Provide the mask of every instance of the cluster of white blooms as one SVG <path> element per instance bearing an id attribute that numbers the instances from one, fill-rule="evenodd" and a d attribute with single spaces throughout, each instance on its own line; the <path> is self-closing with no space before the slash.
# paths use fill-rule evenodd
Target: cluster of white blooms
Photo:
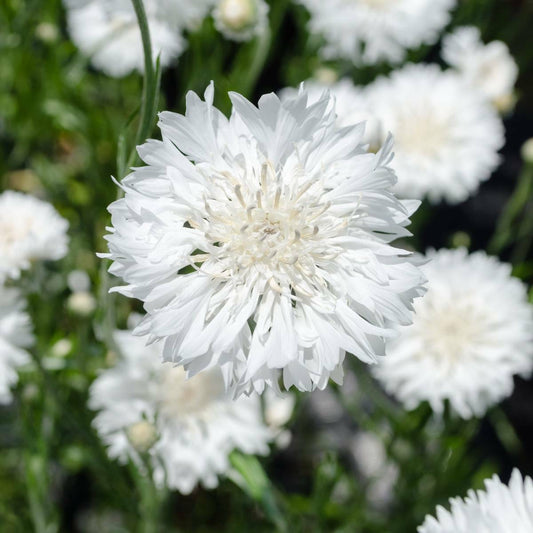
<path id="1" fill-rule="evenodd" d="M 225 393 L 223 378 L 218 368 L 188 379 L 183 368 L 161 362 L 161 349 L 157 344 L 146 347 L 146 338 L 136 337 L 129 331 L 117 331 L 114 337 L 122 357 L 115 367 L 103 371 L 91 386 L 89 406 L 99 412 L 93 421 L 98 433 L 109 446 L 108 454 L 125 463 L 129 458 L 142 465 L 139 454 L 148 454 L 155 482 L 160 486 L 166 486 L 189 494 L 200 481 L 207 489 L 218 485 L 218 476 L 229 470 L 229 455 L 234 449 L 249 454 L 266 454 L 273 432 L 263 422 L 259 395 L 234 400 Z"/>
<path id="2" fill-rule="evenodd" d="M 403 197 L 428 198 L 432 203 L 444 199 L 451 203 L 461 202 L 477 190 L 479 183 L 489 178 L 499 163 L 498 150 L 504 145 L 504 127 L 496 112 L 480 93 L 466 85 L 462 77 L 450 70 L 443 71 L 436 65 L 410 64 L 386 77 L 379 78 L 367 88 L 367 100 L 369 108 L 381 122 L 382 130 L 393 134 L 395 143 L 395 156 L 392 166 L 398 175 L 397 192 Z"/>
<path id="3" fill-rule="evenodd" d="M 25 349 L 33 345 L 33 338 L 30 318 L 25 311 L 25 303 L 17 289 L 3 287 L 0 283 L 0 404 L 5 404 L 10 402 L 12 398 L 10 387 L 17 383 L 18 379 L 17 368 L 29 362 L 30 356 Z"/>
<path id="4" fill-rule="evenodd" d="M 299 0 L 310 12 L 309 28 L 312 33 L 320 34 L 327 41 L 321 52 L 327 58 L 344 58 L 352 61 L 356 64 L 375 64 L 381 61 L 398 63 L 404 60 L 407 50 L 417 48 L 424 44 L 432 44 L 436 42 L 440 32 L 450 20 L 450 13 L 457 0 Z"/>
<path id="5" fill-rule="evenodd" d="M 0 194 L 0 285 L 8 279 L 18 279 L 22 270 L 30 269 L 32 262 L 38 260 L 56 260 L 66 256 L 68 241 L 67 233 L 68 222 L 59 215 L 51 205 L 32 196 L 11 190 Z"/>
<path id="6" fill-rule="evenodd" d="M 468 26 L 459 28 L 444 38 L 443 43 L 442 55 L 445 61 L 462 75 L 470 85 L 479 90 L 501 111 L 506 112 L 514 100 L 513 93 L 518 74 L 518 67 L 510 53 L 506 44 L 500 41 L 494 41 L 485 45 L 482 41 L 479 28 Z"/>
<path id="7" fill-rule="evenodd" d="M 268 24 L 268 5 L 262 0 L 221 0 L 213 12 L 213 16 L 215 23 L 215 27 L 228 39 L 238 41 L 247 41 L 254 37 L 264 33 Z"/>
<path id="8" fill-rule="evenodd" d="M 402 329 L 400 336 L 387 344 L 387 355 L 375 369 L 375 373 L 386 389 L 400 399 L 407 408 L 413 408 L 427 400 L 435 411 L 442 412 L 444 401 L 448 399 L 454 411 L 464 418 L 483 415 L 487 409 L 513 392 L 513 375 L 530 375 L 533 368 L 533 309 L 528 302 L 526 286 L 511 275 L 511 267 L 481 252 L 468 255 L 465 249 L 433 251 L 427 254 L 428 263 L 422 267 L 428 279 L 428 290 L 425 296 L 415 302 L 415 316 L 413 324 Z"/>
<path id="9" fill-rule="evenodd" d="M 92 65 L 110 76 L 122 77 L 134 71 L 144 72 L 144 56 L 141 35 L 136 16 L 131 0 L 64 0 L 67 11 L 68 28 L 73 41 L 85 55 L 91 58 Z M 143 0 L 151 37 L 153 61 L 158 57 L 162 66 L 167 66 L 180 56 L 187 45 L 183 35 L 184 30 L 194 30 L 208 14 L 215 4 L 217 0 Z M 244 42 L 262 33 L 267 25 L 268 7 L 263 0 L 221 0 L 213 11 L 216 26 L 227 38 Z"/>
<path id="10" fill-rule="evenodd" d="M 331 85 L 307 82 L 306 86 L 315 100 L 327 89 L 335 98 L 338 125 L 351 125 L 365 121 L 365 141 L 373 152 L 385 142 L 387 132 L 393 134 L 395 158 L 389 163 L 398 175 L 398 183 L 394 190 L 403 197 L 428 198 L 432 203 L 444 199 L 451 203 L 462 201 L 478 189 L 479 183 L 489 178 L 500 161 L 498 150 L 504 145 L 504 129 L 500 117 L 480 92 L 470 86 L 454 70 L 443 71 L 436 65 L 410 64 L 386 77 L 382 77 L 365 87 L 355 87 L 350 80 L 344 79 Z M 282 94 L 284 98 L 294 93 L 295 89 L 285 89 Z"/>
<path id="11" fill-rule="evenodd" d="M 498 476 L 494 475 L 491 479 L 485 481 L 485 490 L 475 491 L 471 489 L 465 499 L 455 498 L 450 500 L 451 508 L 449 512 L 441 506 L 437 507 L 436 518 L 432 516 L 427 516 L 423 524 L 418 527 L 418 533 L 527 533 L 533 532 L 533 479 L 527 475 L 524 479 L 518 470 L 514 469 L 508 486 L 502 483 Z"/>
<path id="12" fill-rule="evenodd" d="M 126 196 L 111 205 L 112 223 L 108 237 L 112 272 L 128 284 L 115 290 L 143 301 L 147 315 L 135 332 L 149 335 L 151 340 L 164 339 L 163 359 L 182 365 L 192 375 L 214 366 L 221 366 L 227 386 L 240 392 L 262 391 L 266 385 L 276 388 L 281 377 L 285 388 L 294 386 L 303 391 L 325 387 L 330 377 L 340 382 L 346 350 L 367 363 L 384 354 L 384 338 L 394 335 L 395 325 L 411 323 L 412 300 L 422 293 L 423 277 L 407 252 L 390 244 L 398 237 L 408 235 L 409 215 L 419 206 L 417 201 L 400 201 L 390 192 L 397 179 L 389 167 L 393 144 L 387 141 L 376 155 L 363 149 L 363 126 L 338 128 L 328 95 L 311 105 L 304 90 L 282 103 L 273 93 L 262 97 L 257 108 L 238 94 L 230 94 L 234 109 L 229 120 L 213 106 L 214 88 L 210 85 L 203 101 L 194 93 L 188 93 L 186 115 L 165 112 L 159 115 L 163 141 L 150 140 L 138 150 L 147 165 L 136 170 L 121 182 Z"/>

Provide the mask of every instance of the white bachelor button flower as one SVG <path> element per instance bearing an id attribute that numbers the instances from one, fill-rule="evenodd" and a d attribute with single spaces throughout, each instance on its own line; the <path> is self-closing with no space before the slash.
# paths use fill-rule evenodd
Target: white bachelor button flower
<path id="1" fill-rule="evenodd" d="M 312 104 L 318 102 L 327 91 L 333 97 L 332 101 L 337 117 L 337 123 L 340 127 L 353 126 L 359 123 L 365 123 L 364 143 L 368 144 L 370 151 L 377 151 L 386 139 L 381 123 L 372 111 L 367 101 L 365 89 L 354 85 L 352 81 L 347 78 L 329 83 L 313 80 L 305 81 L 305 88 L 308 94 L 308 101 Z M 282 100 L 297 97 L 299 89 L 291 88 L 285 88 L 279 93 Z"/>
<path id="2" fill-rule="evenodd" d="M 529 533 L 533 531 L 533 479 L 527 476 L 523 478 L 518 470 L 514 468 L 508 486 L 503 484 L 497 475 L 485 481 L 485 490 L 469 490 L 466 498 L 450 498 L 450 512 L 441 506 L 436 508 L 436 518 L 428 515 L 422 525 L 417 528 L 418 533 Z"/>
<path id="3" fill-rule="evenodd" d="M 262 0 L 220 0 L 213 13 L 216 28 L 227 38 L 236 41 L 246 41 L 264 32 L 268 23 L 268 5 Z"/>
<path id="4" fill-rule="evenodd" d="M 229 469 L 229 455 L 234 449 L 249 454 L 267 454 L 272 434 L 262 421 L 260 398 L 256 395 L 234 400 L 225 393 L 223 378 L 218 368 L 188 379 L 184 370 L 169 363 L 161 363 L 161 350 L 157 344 L 146 346 L 146 338 L 136 337 L 129 331 L 116 331 L 115 340 L 123 356 L 115 367 L 103 371 L 90 387 L 89 407 L 99 412 L 93 421 L 98 433 L 107 445 L 109 456 L 125 463 L 129 459 L 140 462 L 137 452 L 148 454 L 156 484 L 189 494 L 200 481 L 207 489 L 218 485 L 218 477 Z"/>
<path id="5" fill-rule="evenodd" d="M 122 77 L 136 70 L 144 72 L 144 55 L 140 30 L 131 0 L 64 0 L 67 10 L 67 19 L 70 36 L 75 44 L 85 55 L 89 56 L 94 67 L 113 77 Z M 170 23 L 171 16 L 167 21 L 164 4 L 155 0 L 145 0 L 144 4 L 150 32 L 154 62 L 159 55 L 161 65 L 166 66 L 181 54 L 185 46 L 181 32 L 182 28 Z"/>
<path id="6" fill-rule="evenodd" d="M 59 215 L 51 205 L 32 196 L 20 192 L 6 191 L 0 195 L 0 285 L 8 278 L 17 279 L 21 271 L 30 268 L 32 260 L 56 260 L 65 256 L 67 252 L 68 239 L 67 234 L 68 222 Z"/>
<path id="7" fill-rule="evenodd" d="M 383 130 L 393 133 L 395 144 L 395 155 L 392 165 L 398 176 L 398 193 L 406 197 L 427 197 L 432 203 L 444 199 L 451 203 L 459 203 L 476 191 L 480 182 L 489 178 L 499 163 L 498 150 L 504 145 L 504 129 L 500 118 L 481 93 L 467 85 L 459 75 L 452 71 L 443 71 L 436 65 L 410 64 L 386 78 L 380 78 L 368 87 L 366 95 L 371 110 L 382 123 Z"/>
<path id="8" fill-rule="evenodd" d="M 533 367 L 533 309 L 528 302 L 526 288 L 518 279 L 511 277 L 511 267 L 481 252 L 468 255 L 465 249 L 432 251 L 426 255 L 430 261 L 422 268 L 428 279 L 428 293 L 415 303 L 415 317 L 412 325 L 402 329 L 399 337 L 387 345 L 387 355 L 374 371 L 388 392 L 394 395 L 410 410 L 426 400 L 436 412 L 443 412 L 444 400 L 449 400 L 452 409 L 464 418 L 483 415 L 487 409 L 512 393 L 514 375 L 529 375 Z"/>
<path id="9" fill-rule="evenodd" d="M 500 41 L 494 41 L 485 45 L 482 41 L 479 28 L 469 26 L 459 28 L 444 38 L 443 43 L 442 55 L 445 61 L 462 75 L 468 83 L 479 90 L 495 105 L 500 109 L 503 102 L 514 100 L 512 96 L 518 75 L 518 67 L 510 53 L 506 44 Z"/>
<path id="10" fill-rule="evenodd" d="M 0 404 L 5 404 L 10 402 L 12 398 L 10 387 L 17 383 L 18 379 L 17 368 L 30 362 L 30 356 L 25 349 L 31 346 L 33 342 L 30 319 L 25 310 L 25 303 L 17 289 L 0 286 Z"/>
<path id="11" fill-rule="evenodd" d="M 417 48 L 424 44 L 434 44 L 438 39 L 440 31 L 446 26 L 450 19 L 450 12 L 457 0 L 298 0 L 309 10 L 311 17 L 309 22 L 310 32 L 322 35 L 326 43 L 321 52 L 327 58 L 342 58 L 350 60 L 357 64 L 375 64 L 381 61 L 387 61 L 391 63 L 398 63 L 404 60 L 407 50 Z"/>
<path id="12" fill-rule="evenodd" d="M 328 96 L 309 106 L 305 91 L 283 103 L 273 94 L 262 96 L 258 109 L 240 95 L 232 93 L 233 111 L 229 120 L 213 106 L 214 86 L 207 88 L 204 101 L 189 91 L 185 116 L 168 112 L 159 114 L 163 141 L 149 141 L 138 150 L 146 165 L 126 177 L 122 185 L 126 196 L 110 206 L 113 227 L 107 237 L 110 253 L 103 255 L 115 261 L 109 270 L 128 284 L 115 290 L 143 301 L 148 315 L 135 331 L 164 341 L 163 359 L 183 365 L 190 375 L 214 366 L 221 366 L 227 385 L 239 392 L 262 391 L 266 385 L 276 388 L 281 376 L 284 386 L 307 390 L 325 387 L 330 376 L 340 382 L 345 350 L 370 363 L 384 352 L 384 338 L 394 334 L 393 325 L 410 323 L 413 298 L 421 294 L 422 277 L 408 253 L 390 244 L 396 237 L 410 235 L 405 227 L 419 202 L 399 202 L 390 191 L 396 179 L 389 167 L 392 145 L 388 141 L 377 155 L 362 150 L 363 126 L 338 129 Z"/>

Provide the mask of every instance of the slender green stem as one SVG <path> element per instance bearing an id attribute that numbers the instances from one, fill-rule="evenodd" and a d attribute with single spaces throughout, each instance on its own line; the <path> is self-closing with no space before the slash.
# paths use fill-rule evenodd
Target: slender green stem
<path id="1" fill-rule="evenodd" d="M 257 458 L 253 456 L 244 455 L 235 451 L 230 456 L 230 463 L 235 471 L 229 473 L 229 478 L 255 501 L 259 504 L 267 516 L 275 526 L 277 531 L 282 532 L 288 532 L 288 525 L 284 516 L 279 507 L 274 489 L 268 477 Z"/>
<path id="2" fill-rule="evenodd" d="M 488 246 L 489 253 L 496 254 L 502 251 L 508 245 L 515 240 L 516 236 L 513 231 L 513 225 L 520 214 L 530 199 L 533 192 L 533 166 L 527 165 L 519 176 L 515 190 L 506 205 L 498 220 L 495 232 Z"/>
<path id="3" fill-rule="evenodd" d="M 135 145 L 131 152 L 126 164 L 127 168 L 121 169 L 123 173 L 136 162 L 137 156 L 136 147 L 144 142 L 150 134 L 153 126 L 154 117 L 157 110 L 160 81 L 161 74 L 158 60 L 154 67 L 152 48 L 149 27 L 145 9 L 142 0 L 131 0 L 136 14 L 141 34 L 144 54 L 144 69 L 143 88 L 139 122 L 137 132 L 135 138 Z"/>

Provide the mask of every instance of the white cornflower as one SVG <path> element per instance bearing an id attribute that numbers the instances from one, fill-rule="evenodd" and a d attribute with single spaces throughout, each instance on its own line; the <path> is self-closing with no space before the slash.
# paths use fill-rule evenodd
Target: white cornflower
<path id="1" fill-rule="evenodd" d="M 234 400 L 225 393 L 223 378 L 218 368 L 188 379 L 184 370 L 169 363 L 161 363 L 161 350 L 157 344 L 146 347 L 146 338 L 136 337 L 129 331 L 117 331 L 114 338 L 122 354 L 121 360 L 112 368 L 103 371 L 91 386 L 89 406 L 99 412 L 94 421 L 98 433 L 108 446 L 109 456 L 123 462 L 129 459 L 139 462 L 138 452 L 149 454 L 155 482 L 160 486 L 165 486 L 189 494 L 200 481 L 207 489 L 218 485 L 218 477 L 229 469 L 229 455 L 234 449 L 249 454 L 267 454 L 272 434 L 262 421 L 260 399 L 257 395 Z"/>
<path id="2" fill-rule="evenodd" d="M 27 194 L 11 191 L 0 194 L 0 285 L 8 278 L 17 279 L 20 275 L 21 270 L 29 269 L 33 260 L 56 260 L 65 256 L 67 252 L 68 239 L 67 234 L 68 222 L 60 216 L 50 204 Z"/>
<path id="3" fill-rule="evenodd" d="M 427 254 L 429 261 L 423 268 L 428 280 L 428 293 L 415 303 L 415 317 L 412 325 L 402 329 L 399 337 L 387 344 L 387 355 L 374 370 L 388 392 L 393 393 L 409 410 L 426 400 L 436 412 L 443 412 L 444 400 L 449 400 L 451 407 L 462 417 L 482 416 L 488 408 L 513 392 L 513 376 L 518 374 L 528 376 L 533 368 L 533 309 L 528 302 L 526 288 L 518 279 L 511 277 L 511 267 L 481 252 L 468 255 L 465 249 L 432 251 Z"/>
<path id="4" fill-rule="evenodd" d="M 311 17 L 309 22 L 310 32 L 322 35 L 326 42 L 321 52 L 327 58 L 342 58 L 350 60 L 357 64 L 375 64 L 381 61 L 387 61 L 391 63 L 398 63 L 404 60 L 407 50 L 417 48 L 424 44 L 434 44 L 438 39 L 440 31 L 446 26 L 450 19 L 450 12 L 457 0 L 298 0 L 309 10 Z"/>
<path id="5" fill-rule="evenodd" d="M 67 10 L 67 19 L 70 36 L 75 44 L 85 55 L 89 56 L 94 67 L 113 77 L 122 77 L 136 70 L 144 72 L 144 55 L 140 30 L 131 0 L 64 0 Z M 161 66 L 166 66 L 181 54 L 185 46 L 184 40 L 181 34 L 182 27 L 169 23 L 174 17 L 166 17 L 168 14 L 164 8 L 164 4 L 155 0 L 145 0 L 144 4 L 151 36 L 153 59 L 160 57 Z"/>
<path id="6" fill-rule="evenodd" d="M 333 97 L 332 101 L 337 117 L 337 123 L 340 127 L 351 126 L 361 123 L 365 124 L 364 142 L 369 145 L 370 151 L 377 151 L 386 139 L 381 123 L 376 117 L 368 104 L 364 88 L 355 86 L 352 81 L 347 78 L 330 83 L 326 83 L 315 80 L 309 80 L 305 82 L 305 89 L 308 94 L 308 102 L 312 104 L 318 102 L 327 91 Z M 299 90 L 295 88 L 285 88 L 280 92 L 280 96 L 283 100 L 297 96 Z"/>
<path id="7" fill-rule="evenodd" d="M 417 528 L 418 533 L 531 533 L 533 529 L 533 479 L 527 476 L 523 478 L 518 470 L 514 468 L 508 486 L 501 482 L 497 474 L 485 481 L 485 490 L 469 490 L 466 498 L 450 498 L 450 512 L 439 505 L 436 510 L 436 518 L 428 515 L 422 525 Z"/>
<path id="8" fill-rule="evenodd" d="M 25 349 L 31 346 L 33 342 L 32 330 L 30 319 L 25 310 L 25 303 L 17 289 L 0 286 L 0 404 L 5 404 L 10 402 L 12 398 L 10 387 L 17 383 L 18 379 L 17 368 L 30 362 L 30 356 Z"/>
<path id="9" fill-rule="evenodd" d="M 237 41 L 247 41 L 263 33 L 268 25 L 268 5 L 262 0 L 220 0 L 213 12 L 215 26 L 226 38 Z"/>
<path id="10" fill-rule="evenodd" d="M 385 78 L 380 78 L 368 87 L 366 94 L 369 107 L 382 124 L 382 130 L 393 133 L 395 144 L 395 155 L 392 165 L 398 176 L 397 192 L 403 196 L 421 198 L 425 196 L 433 203 L 444 199 L 451 203 L 457 203 L 464 200 L 478 189 L 479 183 L 489 178 L 499 163 L 498 150 L 504 145 L 504 129 L 500 118 L 482 94 L 467 85 L 459 75 L 452 71 L 442 71 L 437 65 L 411 64 Z"/>
<path id="11" fill-rule="evenodd" d="M 385 351 L 383 338 L 393 334 L 393 325 L 410 323 L 412 299 L 421 293 L 421 273 L 412 263 L 409 253 L 388 244 L 396 238 L 409 234 L 405 228 L 418 202 L 399 202 L 390 191 L 396 177 L 388 167 L 392 153 L 389 141 L 378 154 L 365 153 L 362 147 L 363 126 L 338 129 L 328 96 L 309 106 L 305 91 L 283 103 L 273 94 L 262 96 L 258 108 L 236 93 L 231 94 L 233 112 L 229 121 L 213 105 L 214 86 L 207 88 L 204 102 L 193 92 L 188 93 L 186 116 L 165 112 L 159 115 L 163 141 L 150 141 L 138 149 L 146 164 L 123 180 L 124 198 L 110 205 L 113 226 L 107 238 L 113 264 L 110 270 L 128 284 L 117 291 L 142 300 L 148 315 L 135 331 L 164 341 L 163 359 L 184 365 L 190 374 L 218 365 L 223 369 L 226 384 L 239 392 L 262 391 L 266 385 L 276 388 L 280 376 L 286 389 L 294 385 L 301 390 L 325 387 L 330 377 L 341 381 L 345 350 L 370 363 Z"/>
<path id="12" fill-rule="evenodd" d="M 501 107 L 502 102 L 508 101 L 513 92 L 518 75 L 518 67 L 510 53 L 506 44 L 500 41 L 494 41 L 485 45 L 482 41 L 479 29 L 475 27 L 469 26 L 459 28 L 444 38 L 443 43 L 442 55 L 445 61 L 462 75 L 468 83 L 479 90 L 497 107 Z"/>

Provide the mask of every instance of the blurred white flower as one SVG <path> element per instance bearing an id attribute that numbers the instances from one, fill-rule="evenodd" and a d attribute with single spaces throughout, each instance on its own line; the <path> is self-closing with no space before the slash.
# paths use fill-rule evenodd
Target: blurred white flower
<path id="1" fill-rule="evenodd" d="M 518 374 L 528 376 L 533 368 L 533 309 L 528 302 L 526 288 L 518 279 L 511 277 L 511 267 L 481 252 L 468 255 L 465 249 L 430 251 L 426 257 L 430 260 L 423 268 L 428 280 L 428 293 L 415 303 L 415 317 L 412 325 L 402 329 L 399 337 L 387 344 L 387 355 L 374 370 L 386 389 L 411 409 L 426 400 L 436 412 L 443 412 L 444 400 L 449 400 L 452 409 L 464 418 L 483 415 L 488 408 L 513 392 L 513 376 Z"/>
<path id="2" fill-rule="evenodd" d="M 508 486 L 501 482 L 497 474 L 485 481 L 485 490 L 469 490 L 466 498 L 450 498 L 450 512 L 441 506 L 436 508 L 436 518 L 428 515 L 422 525 L 417 528 L 418 533 L 529 533 L 533 531 L 533 479 L 527 476 L 523 478 L 518 470 L 514 469 Z"/>
<path id="3" fill-rule="evenodd" d="M 33 260 L 56 260 L 65 256 L 67 252 L 68 239 L 67 234 L 68 222 L 60 216 L 50 204 L 27 194 L 13 191 L 6 191 L 0 195 L 0 285 L 8 278 L 18 279 L 22 270 L 29 269 Z"/>
<path id="4" fill-rule="evenodd" d="M 25 348 L 29 348 L 33 343 L 32 327 L 29 315 L 25 312 L 25 303 L 17 289 L 0 286 L 0 404 L 8 404 L 12 398 L 10 387 L 17 383 L 18 379 L 17 368 L 30 362 L 31 358 Z"/>
<path id="5" fill-rule="evenodd" d="M 502 102 L 509 101 L 509 96 L 513 94 L 514 88 L 518 75 L 518 67 L 510 53 L 506 44 L 500 41 L 494 41 L 485 45 L 482 41 L 479 29 L 471 26 L 457 28 L 453 33 L 446 36 L 443 41 L 442 56 L 447 63 L 456 69 L 465 78 L 467 82 L 480 91 L 494 104 L 501 108 Z"/>
<path id="6" fill-rule="evenodd" d="M 306 92 L 282 104 L 274 94 L 262 96 L 258 108 L 239 95 L 232 92 L 233 112 L 229 120 L 213 106 L 213 85 L 205 92 L 205 102 L 192 92 L 188 93 L 186 116 L 165 112 L 159 115 L 163 141 L 151 140 L 138 149 L 147 166 L 133 172 L 121 183 L 126 197 L 110 205 L 113 226 L 107 237 L 110 253 L 103 256 L 115 260 L 109 271 L 125 280 L 127 285 L 115 290 L 143 301 L 148 316 L 136 329 L 137 334 L 149 334 L 151 339 L 164 339 L 163 359 L 184 365 L 190 374 L 215 366 L 221 366 L 227 387 L 235 387 L 237 393 L 263 390 L 266 385 L 277 388 L 280 376 L 286 389 L 294 385 L 302 391 L 325 387 L 330 377 L 341 382 L 345 350 L 370 363 L 384 352 L 384 338 L 394 334 L 393 325 L 410 323 L 413 298 L 422 293 L 420 271 L 413 264 L 409 253 L 388 244 L 399 236 L 409 235 L 405 227 L 419 202 L 400 202 L 390 193 L 396 177 L 388 167 L 392 146 L 389 141 L 377 155 L 365 153 L 362 147 L 363 127 L 337 128 L 328 96 L 309 106 Z"/>
<path id="7" fill-rule="evenodd" d="M 521 154 L 522 158 L 526 164 L 532 165 L 533 163 L 533 138 L 531 138 L 526 141 L 523 144 L 521 148 Z"/>
<path id="8" fill-rule="evenodd" d="M 272 389 L 268 389 L 263 396 L 264 402 L 264 418 L 266 423 L 272 432 L 276 446 L 281 449 L 286 448 L 290 443 L 292 439 L 292 432 L 284 427 L 289 421 L 293 414 L 295 403 L 295 396 L 291 393 L 287 393 L 280 395 L 276 394 Z"/>
<path id="9" fill-rule="evenodd" d="M 72 341 L 66 338 L 62 338 L 64 339 L 60 339 L 53 344 L 50 351 L 52 356 L 59 358 L 63 358 L 70 354 L 73 348 Z"/>
<path id="10" fill-rule="evenodd" d="M 262 422 L 260 399 L 257 395 L 235 400 L 225 394 L 223 380 L 218 368 L 187 380 L 184 370 L 169 363 L 161 364 L 161 350 L 157 344 L 146 346 L 146 338 L 136 337 L 129 331 L 117 331 L 114 338 L 123 356 L 114 368 L 103 371 L 91 386 L 89 406 L 100 413 L 94 418 L 94 424 L 103 441 L 108 445 L 109 456 L 123 462 L 129 459 L 139 462 L 138 452 L 147 453 L 151 462 L 155 483 L 189 494 L 200 481 L 207 489 L 218 485 L 218 476 L 229 470 L 229 454 L 235 449 L 247 454 L 266 454 L 273 434 Z"/>
<path id="11" fill-rule="evenodd" d="M 237 41 L 246 41 L 263 33 L 268 25 L 268 5 L 262 0 L 220 0 L 213 12 L 215 26 L 226 38 Z"/>
<path id="12" fill-rule="evenodd" d="M 89 56 L 94 67 L 113 77 L 122 77 L 135 70 L 144 72 L 144 56 L 141 35 L 136 16 L 131 0 L 64 0 L 67 11 L 67 18 L 69 33 L 74 43 L 85 55 Z M 170 16 L 163 3 L 156 0 L 145 0 L 144 4 L 151 36 L 153 61 L 159 56 L 161 66 L 166 66 L 179 56 L 184 49 L 185 43 L 181 33 L 182 27 L 169 22 L 175 18 Z"/>
<path id="13" fill-rule="evenodd" d="M 309 23 L 310 32 L 323 35 L 326 43 L 321 52 L 327 58 L 342 58 L 350 60 L 357 64 L 375 64 L 381 61 L 396 63 L 403 61 L 408 49 L 418 48 L 423 44 L 434 44 L 438 39 L 440 31 L 446 26 L 450 19 L 450 12 L 457 0 L 298 0 L 309 10 L 311 17 Z"/>
<path id="14" fill-rule="evenodd" d="M 334 107 L 337 118 L 337 123 L 340 127 L 351 126 L 361 123 L 365 124 L 364 144 L 368 144 L 370 151 L 376 152 L 386 139 L 381 122 L 372 111 L 367 101 L 365 89 L 354 85 L 352 81 L 347 78 L 329 83 L 316 80 L 309 80 L 305 82 L 305 89 L 308 93 L 309 103 L 313 104 L 317 102 L 323 97 L 326 91 L 333 97 L 331 103 Z M 282 100 L 297 97 L 299 89 L 291 88 L 285 88 L 279 93 Z"/>
<path id="15" fill-rule="evenodd" d="M 369 483 L 366 493 L 368 503 L 375 508 L 382 508 L 388 504 L 392 500 L 394 489 L 399 474 L 397 466 L 388 459 L 387 452 L 383 443 L 375 433 L 364 431 L 358 431 L 353 438 L 351 444 L 350 448 L 359 470 Z"/>
<path id="16" fill-rule="evenodd" d="M 96 298 L 90 292 L 86 291 L 78 291 L 80 292 L 75 292 L 70 295 L 67 300 L 67 308 L 75 314 L 82 316 L 89 316 L 96 310 L 97 304 Z"/>
<path id="17" fill-rule="evenodd" d="M 67 279 L 67 284 L 70 290 L 73 292 L 90 291 L 91 283 L 89 275 L 83 270 L 73 270 L 68 274 Z"/>
<path id="18" fill-rule="evenodd" d="M 451 203 L 457 203 L 464 200 L 478 189 L 479 183 L 489 178 L 500 161 L 498 150 L 504 145 L 504 129 L 500 118 L 494 109 L 478 91 L 468 86 L 459 75 L 452 71 L 443 71 L 436 65 L 410 64 L 386 77 L 379 78 L 366 89 L 369 108 L 382 123 L 382 130 L 393 133 L 395 145 L 395 156 L 391 165 L 398 175 L 397 192 L 405 197 L 428 198 L 432 203 L 444 199 Z"/>

